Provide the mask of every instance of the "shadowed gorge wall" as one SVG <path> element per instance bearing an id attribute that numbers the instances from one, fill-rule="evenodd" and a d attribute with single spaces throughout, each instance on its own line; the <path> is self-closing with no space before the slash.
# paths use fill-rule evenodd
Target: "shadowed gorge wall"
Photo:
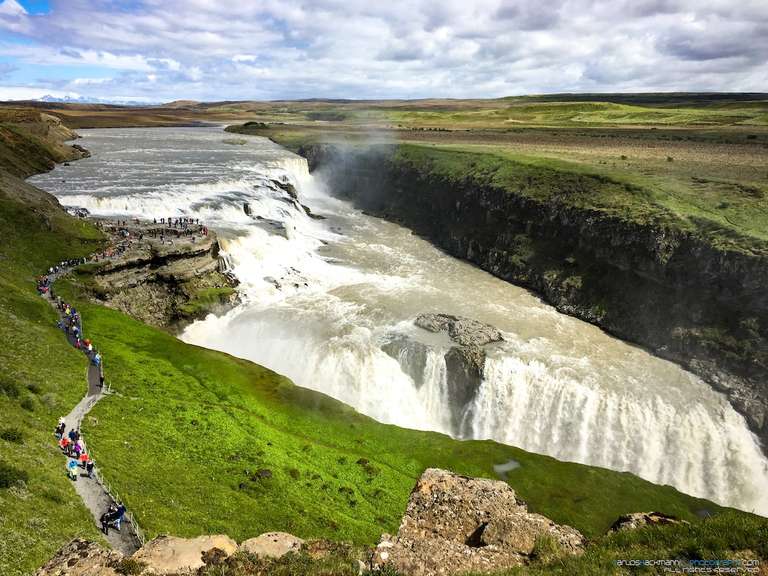
<path id="1" fill-rule="evenodd" d="M 450 253 L 473 263 L 499 277 L 534 290 L 561 311 L 589 321 L 618 336 L 650 348 L 660 356 L 679 362 L 725 393 L 765 444 L 768 437 L 768 396 L 763 383 L 768 372 L 768 347 L 765 335 L 768 324 L 768 256 L 765 247 L 719 230 L 710 233 L 708 222 L 696 222 L 694 227 L 675 222 L 675 216 L 645 201 L 643 189 L 596 175 L 577 174 L 516 163 L 489 155 L 407 146 L 376 146 L 353 150 L 333 145 L 307 145 L 298 149 L 316 172 L 327 180 L 331 192 L 353 200 L 360 208 L 402 223 Z M 628 197 L 632 202 L 624 213 L 622 204 Z"/>

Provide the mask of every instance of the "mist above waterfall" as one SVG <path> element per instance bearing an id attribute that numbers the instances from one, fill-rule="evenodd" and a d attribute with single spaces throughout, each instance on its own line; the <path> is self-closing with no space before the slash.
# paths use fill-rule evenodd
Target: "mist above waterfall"
<path id="1" fill-rule="evenodd" d="M 221 317 L 211 316 L 190 326 L 182 336 L 184 340 L 247 358 L 287 375 L 297 384 L 330 394 L 380 421 L 471 438 L 489 438 L 553 457 L 632 472 L 654 482 L 672 485 L 685 492 L 749 510 L 768 514 L 768 463 L 744 421 L 721 396 L 689 372 L 609 336 L 593 326 L 559 313 L 527 292 L 450 257 L 397 225 L 363 214 L 336 198 L 308 173 L 306 161 L 261 138 L 250 137 L 243 146 L 226 145 L 219 129 L 83 130 L 83 144 L 95 154 L 91 158 L 34 179 L 36 184 L 56 194 L 63 204 L 86 207 L 95 214 L 152 217 L 187 215 L 200 218 L 220 232 L 224 259 L 240 279 L 243 304 Z M 448 397 L 445 354 L 453 344 L 446 337 L 417 328 L 412 320 L 425 311 L 467 316 L 497 327 L 505 338 L 489 351 L 482 382 L 466 405 L 452 405 Z M 300 193 L 298 204 L 274 180 L 292 183 Z M 304 203 L 325 220 L 312 219 L 300 206 Z"/>

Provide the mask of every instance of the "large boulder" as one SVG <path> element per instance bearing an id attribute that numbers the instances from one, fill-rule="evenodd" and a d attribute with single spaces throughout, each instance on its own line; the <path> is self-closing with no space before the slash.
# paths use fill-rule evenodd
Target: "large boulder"
<path id="1" fill-rule="evenodd" d="M 424 372 L 426 367 L 428 354 L 428 346 L 404 335 L 392 335 L 389 340 L 382 345 L 381 349 L 390 356 L 398 361 L 403 371 L 412 378 L 416 387 L 420 389 L 424 383 Z"/>
<path id="2" fill-rule="evenodd" d="M 455 344 L 445 355 L 447 375 L 447 395 L 450 406 L 454 433 L 462 435 L 461 420 L 466 408 L 474 399 L 483 379 L 486 356 L 485 346 L 497 342 L 504 341 L 500 331 L 492 326 L 473 319 L 445 314 L 428 314 L 420 314 L 414 322 L 420 328 L 435 333 L 445 332 Z"/>
<path id="3" fill-rule="evenodd" d="M 297 552 L 301 550 L 304 543 L 303 540 L 290 534 L 282 532 L 269 532 L 242 542 L 239 548 L 241 550 L 262 557 L 279 558 L 288 553 Z"/>
<path id="4" fill-rule="evenodd" d="M 617 532 L 636 529 L 644 526 L 651 525 L 688 524 L 688 522 L 666 514 L 658 512 L 640 512 L 636 513 L 632 513 L 620 516 L 613 524 L 608 532 Z"/>
<path id="5" fill-rule="evenodd" d="M 154 574 L 171 574 L 185 571 L 196 570 L 204 565 L 203 555 L 215 548 L 219 549 L 227 556 L 233 554 L 238 548 L 237 543 L 226 535 L 212 535 L 193 538 L 182 538 L 170 536 L 160 536 L 148 542 L 131 557 L 147 565 L 147 573 Z"/>
<path id="6" fill-rule="evenodd" d="M 384 534 L 371 559 L 374 566 L 390 564 L 401 573 L 417 576 L 447 575 L 465 572 L 501 570 L 527 563 L 539 538 L 547 538 L 554 542 L 562 554 L 580 554 L 585 544 L 584 537 L 572 527 L 557 524 L 542 515 L 529 513 L 524 502 L 517 499 L 514 490 L 505 483 L 500 481 L 460 476 L 444 470 L 428 469 L 421 476 L 411 494 L 396 538 Z"/>
<path id="7" fill-rule="evenodd" d="M 105 549 L 97 543 L 80 539 L 75 539 L 63 547 L 43 566 L 35 572 L 35 576 L 119 576 L 114 567 L 123 559 L 123 555 L 119 552 Z"/>
<path id="8" fill-rule="evenodd" d="M 460 346 L 474 346 L 481 347 L 494 342 L 499 342 L 503 340 L 503 336 L 499 330 L 492 326 L 476 320 L 464 317 L 445 314 L 437 314 L 427 313 L 418 315 L 415 321 L 415 325 L 432 332 L 447 332 L 451 339 Z"/>

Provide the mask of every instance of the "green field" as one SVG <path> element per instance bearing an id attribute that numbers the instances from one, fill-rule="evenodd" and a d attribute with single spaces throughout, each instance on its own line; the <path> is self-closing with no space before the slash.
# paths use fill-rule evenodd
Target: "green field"
<path id="1" fill-rule="evenodd" d="M 526 129 L 499 131 L 472 130 L 445 132 L 425 130 L 369 133 L 351 125 L 319 128 L 310 124 L 292 125 L 275 124 L 265 128 L 229 127 L 234 131 L 266 136 L 295 151 L 303 144 L 332 143 L 361 148 L 378 144 L 398 145 L 398 157 L 415 165 L 421 163 L 442 174 L 483 179 L 550 201 L 553 197 L 541 195 L 542 190 L 557 190 L 565 182 L 591 184 L 577 186 L 573 194 L 557 197 L 557 201 L 573 206 L 595 208 L 631 221 L 653 222 L 696 233 L 725 248 L 749 251 L 765 251 L 768 238 L 768 133 L 759 130 L 756 134 L 711 131 L 663 131 L 607 129 L 575 130 L 563 127 L 556 130 Z M 529 189 L 525 183 L 535 176 L 539 189 Z"/>
<path id="2" fill-rule="evenodd" d="M 670 177 L 665 179 L 622 171 L 614 168 L 592 166 L 559 159 L 521 154 L 503 148 L 479 145 L 437 145 L 427 146 L 410 144 L 398 147 L 399 158 L 416 166 L 428 166 L 436 172 L 457 180 L 468 177 L 513 191 L 517 191 L 544 202 L 558 202 L 579 208 L 599 210 L 608 216 L 621 218 L 634 222 L 674 228 L 691 232 L 720 247 L 753 252 L 765 252 L 768 248 L 768 181 L 757 186 L 724 180 L 695 179 L 692 186 L 683 186 Z"/>

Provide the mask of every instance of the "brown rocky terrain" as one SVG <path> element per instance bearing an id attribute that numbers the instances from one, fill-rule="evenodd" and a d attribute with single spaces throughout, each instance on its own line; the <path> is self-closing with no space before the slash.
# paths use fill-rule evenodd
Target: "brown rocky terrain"
<path id="1" fill-rule="evenodd" d="M 384 535 L 376 548 L 372 562 L 375 567 L 391 563 L 400 573 L 418 576 L 446 575 L 475 571 L 487 572 L 526 564 L 541 538 L 551 539 L 563 554 L 579 554 L 584 550 L 585 538 L 572 527 L 556 524 L 542 515 L 529 513 L 525 504 L 517 498 L 513 489 L 503 481 L 462 477 L 440 469 L 428 469 L 420 477 L 410 497 L 407 509 L 396 536 Z"/>
<path id="2" fill-rule="evenodd" d="M 191 234 L 175 236 L 175 229 L 151 223 L 143 223 L 132 220 L 118 224 L 113 221 L 100 221 L 100 227 L 109 234 L 112 242 L 101 261 L 94 263 L 88 271 L 93 273 L 92 289 L 95 295 L 107 305 L 122 311 L 142 321 L 155 326 L 176 326 L 202 316 L 211 311 L 220 311 L 236 303 L 237 297 L 234 288 L 236 282 L 232 276 L 225 274 L 219 256 L 219 245 L 216 233 L 197 225 L 190 229 Z"/>
<path id="3" fill-rule="evenodd" d="M 64 547 L 44 566 L 37 571 L 36 576 L 113 576 L 130 568 L 133 574 L 177 575 L 202 573 L 205 566 L 222 564 L 238 555 L 245 558 L 278 559 L 288 554 L 303 554 L 312 559 L 322 559 L 335 555 L 361 573 L 365 570 L 382 570 L 386 565 L 402 574 L 428 576 L 460 573 L 470 571 L 494 571 L 527 563 L 543 538 L 551 542 L 561 555 L 580 554 L 587 542 L 575 528 L 557 524 L 542 515 L 530 513 L 506 482 L 460 476 L 444 470 L 428 469 L 421 476 L 412 492 L 397 535 L 383 535 L 375 549 L 351 553 L 348 546 L 322 540 L 306 541 L 283 532 L 271 532 L 247 540 L 239 545 L 228 536 L 219 535 L 184 538 L 161 536 L 147 543 L 131 556 L 105 550 L 96 543 L 76 540 Z"/>

